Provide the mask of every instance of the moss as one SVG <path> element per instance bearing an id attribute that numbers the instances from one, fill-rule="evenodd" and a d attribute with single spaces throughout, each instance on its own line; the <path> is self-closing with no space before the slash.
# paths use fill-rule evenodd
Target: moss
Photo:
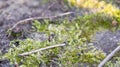
<path id="1" fill-rule="evenodd" d="M 47 66 L 51 66 L 51 64 L 56 64 L 57 66 L 61 66 L 70 67 L 80 63 L 86 63 L 92 65 L 92 64 L 96 64 L 97 65 L 105 56 L 105 54 L 100 50 L 96 48 L 92 45 L 90 45 L 91 40 L 91 36 L 96 32 L 102 29 L 106 29 L 113 30 L 113 28 L 111 24 L 114 19 L 115 19 L 118 21 L 120 21 L 118 17 L 116 18 L 113 17 L 109 15 L 105 14 L 98 13 L 96 14 L 87 15 L 83 16 L 80 16 L 75 19 L 71 21 L 67 20 L 65 20 L 61 23 L 56 23 L 58 22 L 52 23 L 51 24 L 49 20 L 45 20 L 44 22 L 40 22 L 36 20 L 34 22 L 32 25 L 33 25 L 33 29 L 37 31 L 35 32 L 43 32 L 49 36 L 48 40 L 42 42 L 36 41 L 32 39 L 28 38 L 23 40 L 15 40 L 11 42 L 11 47 L 13 48 L 10 48 L 9 52 L 2 56 L 4 57 L 1 58 L 6 58 L 10 60 L 12 63 L 16 63 L 20 64 L 21 63 L 23 67 L 37 67 L 42 64 L 42 65 Z M 56 44 L 64 43 L 64 41 L 67 45 L 63 47 L 59 47 L 52 49 L 47 50 L 39 52 L 35 54 L 32 54 L 28 56 L 22 57 L 18 56 L 18 54 L 19 54 L 33 50 L 34 50 Z M 19 45 L 17 46 L 13 45 L 17 42 L 15 41 L 19 42 Z M 51 37 L 51 35 L 54 35 L 54 37 Z"/>
<path id="2" fill-rule="evenodd" d="M 120 65 L 120 57 L 113 57 L 111 61 L 110 59 L 110 61 L 106 63 L 104 67 L 119 67 Z"/>
<path id="3" fill-rule="evenodd" d="M 55 36 L 51 41 L 47 40 L 43 42 L 35 41 L 29 38 L 24 40 L 19 40 L 19 44 L 16 48 L 15 46 L 9 50 L 9 52 L 4 55 L 4 57 L 10 59 L 11 62 L 16 63 L 14 62 L 21 63 L 25 66 L 32 66 L 36 67 L 40 64 L 44 62 L 47 66 L 51 65 L 51 62 L 55 62 L 59 65 L 67 66 L 69 63 L 69 65 L 73 65 L 81 62 L 84 63 L 95 64 L 99 62 L 105 57 L 105 55 L 102 51 L 97 49 L 93 46 L 92 45 L 90 46 L 85 42 L 90 42 L 90 39 L 93 34 L 98 30 L 102 28 L 107 29 L 111 27 L 111 17 L 106 16 L 101 14 L 93 14 L 91 15 L 86 15 L 82 17 L 79 17 L 72 21 L 73 22 L 67 21 L 67 20 L 62 23 L 57 24 L 49 23 L 49 21 L 45 21 L 44 23 L 40 23 L 39 21 L 35 21 L 35 23 L 33 23 L 33 29 L 36 29 L 37 32 L 45 32 L 49 37 L 51 33 L 54 34 L 55 34 Z M 25 52 L 32 51 L 30 50 L 35 50 L 41 48 L 51 45 L 62 43 L 65 42 L 69 45 L 62 47 L 60 47 L 52 49 L 39 52 L 35 54 L 31 54 L 30 56 L 23 57 L 19 57 L 18 54 Z M 12 44 L 12 47 L 15 42 L 16 41 L 14 41 L 10 43 Z M 55 59 L 56 57 L 56 61 Z M 107 19 L 104 19 L 105 18 Z"/>
<path id="4" fill-rule="evenodd" d="M 112 21 L 115 20 L 119 23 L 120 21 L 120 12 L 118 8 L 114 6 L 109 3 L 109 4 L 104 1 L 93 0 L 79 0 L 82 2 L 75 2 L 78 0 L 68 0 L 69 2 L 71 1 L 73 5 L 74 5 L 80 8 L 84 8 L 89 9 L 95 11 L 93 10 L 97 9 L 96 11 L 97 13 L 81 16 L 78 17 L 73 20 L 69 21 L 69 20 L 62 19 L 60 20 L 64 20 L 60 23 L 56 21 L 54 23 L 50 23 L 52 22 L 48 20 L 44 20 L 43 22 L 36 20 L 35 19 L 32 25 L 33 26 L 33 30 L 37 30 L 34 32 L 41 32 L 45 33 L 48 37 L 48 39 L 47 40 L 42 42 L 38 41 L 36 41 L 33 39 L 28 38 L 23 40 L 18 40 L 11 41 L 9 52 L 4 55 L 1 56 L 1 60 L 3 58 L 6 58 L 10 60 L 12 64 L 18 63 L 21 67 L 36 67 L 41 66 L 45 67 L 46 66 L 50 67 L 52 64 L 57 66 L 58 67 L 76 67 L 81 63 L 85 63 L 89 65 L 94 65 L 95 63 L 96 67 L 98 63 L 106 56 L 104 52 L 103 51 L 98 49 L 91 44 L 91 38 L 96 32 L 101 30 L 106 29 L 113 31 L 115 31 L 114 27 L 112 25 Z M 58 44 L 62 44 L 60 43 L 65 43 L 68 45 L 61 47 L 57 47 L 52 49 L 41 51 L 37 53 L 22 57 L 18 56 L 18 54 L 19 54 L 42 48 L 53 45 Z M 22 35 L 22 32 L 10 32 L 11 36 L 15 37 L 17 39 L 17 37 Z M 106 66 L 109 65 L 113 66 L 117 64 L 119 64 L 119 58 L 116 59 L 118 60 L 114 63 L 116 64 L 112 64 L 112 61 L 107 63 Z M 49 1 L 45 0 L 43 4 L 48 3 L 48 2 Z M 17 46 L 16 44 L 17 41 Z M 92 2 L 94 1 L 94 3 Z"/>

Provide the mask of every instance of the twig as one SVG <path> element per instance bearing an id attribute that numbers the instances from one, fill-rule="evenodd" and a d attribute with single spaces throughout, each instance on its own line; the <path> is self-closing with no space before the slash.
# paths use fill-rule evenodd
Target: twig
<path id="1" fill-rule="evenodd" d="M 111 52 L 98 66 L 99 67 L 103 67 L 104 64 L 114 56 L 116 52 L 120 51 L 120 46 L 119 46 Z"/>
<path id="2" fill-rule="evenodd" d="M 65 16 L 68 15 L 73 14 L 73 12 L 65 12 L 67 13 L 62 13 L 55 16 L 45 17 L 35 17 L 29 18 L 22 20 L 21 20 L 18 22 L 11 28 L 8 30 L 13 30 L 16 26 L 20 24 L 27 23 L 29 21 L 37 20 L 46 19 L 53 19 L 59 17 Z"/>
<path id="3" fill-rule="evenodd" d="M 67 44 L 63 43 L 65 44 L 60 44 L 49 46 L 44 48 L 40 48 L 40 49 L 28 52 L 26 52 L 18 55 L 21 56 L 26 56 L 31 54 L 36 53 L 40 51 L 49 49 L 57 47 L 65 46 Z"/>

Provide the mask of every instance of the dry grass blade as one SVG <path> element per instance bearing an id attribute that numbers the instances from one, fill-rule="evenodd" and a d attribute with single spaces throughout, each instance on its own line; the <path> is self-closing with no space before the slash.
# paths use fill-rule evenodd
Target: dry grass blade
<path id="1" fill-rule="evenodd" d="M 44 48 L 40 48 L 40 49 L 28 52 L 26 52 L 18 55 L 21 56 L 26 56 L 31 54 L 36 53 L 43 50 L 51 49 L 57 47 L 65 46 L 67 44 L 63 43 L 65 44 L 60 44 L 49 46 Z"/>
<path id="2" fill-rule="evenodd" d="M 120 46 L 119 46 L 111 52 L 98 66 L 99 67 L 103 67 L 106 62 L 112 58 L 115 54 L 116 53 L 119 51 L 120 51 Z"/>
<path id="3" fill-rule="evenodd" d="M 59 17 L 65 16 L 68 15 L 73 14 L 73 12 L 65 12 L 67 13 L 62 13 L 55 16 L 43 17 L 35 17 L 29 18 L 22 20 L 21 20 L 18 22 L 11 28 L 8 30 L 14 30 L 12 29 L 16 28 L 17 25 L 27 23 L 30 21 L 36 20 L 47 19 L 53 19 Z"/>

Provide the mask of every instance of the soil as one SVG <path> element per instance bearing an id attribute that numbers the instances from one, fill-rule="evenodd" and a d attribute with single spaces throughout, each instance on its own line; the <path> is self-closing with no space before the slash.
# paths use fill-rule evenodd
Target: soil
<path id="1" fill-rule="evenodd" d="M 9 46 L 10 41 L 14 39 L 15 38 L 12 38 L 8 37 L 8 32 L 7 32 L 13 25 L 19 21 L 27 18 L 41 16 L 41 17 L 46 16 L 52 16 L 56 14 L 63 13 L 67 11 L 72 11 L 76 12 L 76 15 L 82 15 L 82 14 L 87 12 L 88 13 L 90 12 L 86 10 L 87 9 L 80 11 L 82 10 L 78 10 L 76 9 L 75 11 L 75 8 L 69 9 L 68 8 L 68 7 L 62 5 L 58 2 L 54 1 L 55 2 L 44 2 L 47 0 L 0 0 L 0 49 L 2 53 L 4 53 L 8 52 Z M 117 44 L 120 40 L 120 31 L 115 31 L 117 32 L 113 33 L 109 31 L 104 31 L 102 32 L 95 33 L 97 34 L 92 38 L 96 41 L 93 41 L 93 44 L 99 49 L 103 50 L 104 52 L 108 54 L 111 51 L 109 50 L 113 50 L 116 46 L 117 48 Z M 8 60 L 0 60 L 0 67 L 10 67 L 9 62 Z M 22 28 L 27 29 L 31 28 L 29 27 L 31 26 L 26 24 L 22 26 Z M 51 7 L 51 8 L 49 7 L 50 5 Z"/>

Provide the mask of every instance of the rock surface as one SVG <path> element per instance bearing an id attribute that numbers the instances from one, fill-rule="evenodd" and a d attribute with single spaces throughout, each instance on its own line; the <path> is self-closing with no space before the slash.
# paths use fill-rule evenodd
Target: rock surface
<path id="1" fill-rule="evenodd" d="M 113 32 L 106 30 L 108 31 L 97 32 L 93 38 L 93 44 L 98 48 L 102 50 L 106 53 L 108 54 L 118 46 L 120 42 L 120 30 L 116 31 L 117 32 Z"/>

